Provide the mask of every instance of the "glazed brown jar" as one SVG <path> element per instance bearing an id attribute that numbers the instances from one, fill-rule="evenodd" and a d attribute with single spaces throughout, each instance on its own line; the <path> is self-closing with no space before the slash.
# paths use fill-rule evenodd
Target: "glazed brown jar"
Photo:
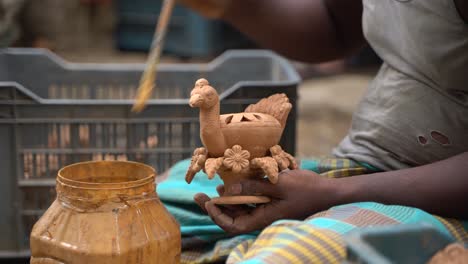
<path id="1" fill-rule="evenodd" d="M 139 163 L 119 161 L 99 161 L 93 162 L 78 163 L 65 167 L 59 171 L 56 182 L 57 198 L 50 207 L 34 226 L 31 235 L 31 263 L 156 263 L 179 263 L 181 248 L 181 238 L 179 225 L 168 212 L 160 201 L 155 191 L 155 171 L 150 167 Z"/>

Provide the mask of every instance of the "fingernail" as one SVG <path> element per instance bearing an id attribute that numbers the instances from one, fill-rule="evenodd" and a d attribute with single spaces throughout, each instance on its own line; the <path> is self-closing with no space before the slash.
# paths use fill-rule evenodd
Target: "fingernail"
<path id="1" fill-rule="evenodd" d="M 234 194 L 232 195 L 240 194 L 242 191 L 242 185 L 238 183 L 234 184 L 233 184 L 229 186 L 229 194 Z"/>

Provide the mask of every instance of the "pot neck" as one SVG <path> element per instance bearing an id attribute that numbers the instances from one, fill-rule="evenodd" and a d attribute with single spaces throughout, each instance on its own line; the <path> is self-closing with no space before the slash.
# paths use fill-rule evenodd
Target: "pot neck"
<path id="1" fill-rule="evenodd" d="M 122 201 L 131 200 L 142 196 L 155 195 L 155 174 L 154 169 L 146 165 L 133 162 L 111 161 L 99 161 L 97 162 L 87 162 L 74 164 L 61 169 L 58 174 L 56 183 L 57 195 L 58 199 L 75 205 L 90 204 L 101 204 L 106 201 Z"/>

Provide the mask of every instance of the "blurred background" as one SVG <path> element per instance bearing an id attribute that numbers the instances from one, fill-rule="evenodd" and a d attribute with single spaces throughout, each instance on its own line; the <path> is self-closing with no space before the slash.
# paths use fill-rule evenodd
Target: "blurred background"
<path id="1" fill-rule="evenodd" d="M 130 64 L 124 67 L 96 65 L 81 68 L 60 63 L 47 52 L 0 54 L 0 81 L 6 80 L 0 90 L 0 126 L 0 174 L 3 186 L 0 207 L 7 217 L 0 219 L 0 260 L 6 256 L 28 256 L 29 233 L 33 225 L 55 198 L 55 177 L 58 169 L 68 164 L 80 161 L 109 159 L 134 160 L 153 165 L 160 174 L 177 161 L 190 156 L 194 148 L 202 145 L 198 138 L 190 136 L 199 132 L 198 112 L 185 105 L 154 105 L 138 115 L 130 113 L 129 105 L 105 102 L 83 105 L 73 99 L 100 99 L 109 100 L 133 98 L 146 59 L 161 6 L 161 0 L 0 0 L 0 47 L 27 47 L 47 49 L 69 62 Z M 291 114 L 283 138 L 287 144 L 281 144 L 298 158 L 326 157 L 345 135 L 350 125 L 352 114 L 380 63 L 379 59 L 370 48 L 366 47 L 357 55 L 349 59 L 314 65 L 290 62 L 303 79 L 298 88 L 297 115 Z M 260 49 L 252 41 L 222 21 L 208 20 L 180 6 L 176 6 L 169 27 L 164 48 L 163 63 L 178 63 L 209 62 L 228 49 Z M 290 66 L 271 54 L 260 52 L 261 56 L 231 56 L 219 69 L 211 71 L 200 65 L 195 68 L 161 71 L 153 97 L 160 99 L 187 98 L 194 81 L 202 76 L 207 77 L 220 92 L 225 91 L 240 80 L 254 80 L 278 82 L 292 77 Z M 272 93 L 273 87 L 259 85 L 244 85 L 229 96 L 222 106 L 224 111 L 240 112 L 249 104 Z M 295 101 L 296 85 L 279 84 L 280 88 Z M 55 99 L 66 99 L 53 103 L 49 103 Z M 297 130 L 292 126 L 295 120 L 297 125 Z"/>
<path id="2" fill-rule="evenodd" d="M 49 49 L 67 61 L 76 62 L 115 63 L 144 63 L 146 58 L 161 5 L 161 1 L 155 0 L 19 0 L 0 0 L 0 45 L 14 47 L 35 47 Z M 292 62 L 303 79 L 299 89 L 297 148 L 297 157 L 320 157 L 327 156 L 335 145 L 343 138 L 349 127 L 353 111 L 380 63 L 379 59 L 370 48 L 366 47 L 361 53 L 350 59 L 317 65 L 310 65 Z M 169 63 L 208 62 L 227 49 L 254 49 L 258 47 L 246 37 L 222 21 L 208 20 L 178 5 L 174 12 L 165 45 L 163 62 Z"/>

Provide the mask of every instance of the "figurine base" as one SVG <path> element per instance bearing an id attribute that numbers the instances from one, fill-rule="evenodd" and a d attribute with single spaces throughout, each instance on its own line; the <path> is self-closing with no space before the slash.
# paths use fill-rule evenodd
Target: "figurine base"
<path id="1" fill-rule="evenodd" d="M 227 205 L 246 204 L 258 204 L 267 203 L 271 201 L 272 200 L 268 197 L 264 196 L 225 196 L 221 197 L 216 197 L 211 199 L 215 204 L 222 205 Z"/>

